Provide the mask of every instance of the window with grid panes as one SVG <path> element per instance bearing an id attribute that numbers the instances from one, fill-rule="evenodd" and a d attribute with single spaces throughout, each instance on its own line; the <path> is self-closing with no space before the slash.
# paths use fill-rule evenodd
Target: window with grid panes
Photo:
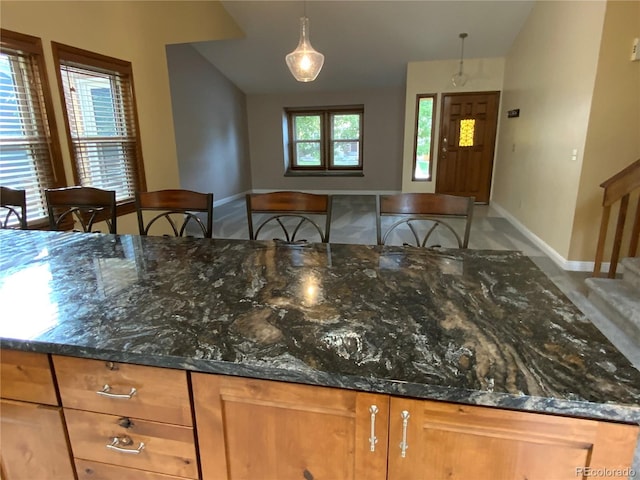
<path id="1" fill-rule="evenodd" d="M 288 137 L 290 159 L 288 168 L 293 171 L 362 171 L 363 165 L 362 145 L 363 131 L 363 106 L 348 106 L 346 107 L 328 107 L 308 109 L 286 109 L 288 125 Z"/>
<path id="2" fill-rule="evenodd" d="M 27 207 L 26 212 L 27 220 L 31 224 L 47 220 L 47 211 L 44 193 L 45 189 L 64 185 L 64 177 L 49 88 L 46 75 L 41 39 L 3 29 L 0 33 L 0 185 L 11 188 L 25 190 Z M 15 223 L 16 219 L 9 219 Z"/>
<path id="3" fill-rule="evenodd" d="M 132 201 L 136 191 L 146 190 L 133 86 L 131 63 L 52 42 L 64 104 L 66 125 L 73 159 L 75 181 L 80 185 L 116 191 L 116 199 L 119 203 Z"/>

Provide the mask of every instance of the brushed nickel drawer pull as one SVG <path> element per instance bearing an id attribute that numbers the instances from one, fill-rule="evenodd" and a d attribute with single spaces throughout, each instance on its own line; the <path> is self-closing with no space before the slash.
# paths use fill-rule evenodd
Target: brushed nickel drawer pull
<path id="1" fill-rule="evenodd" d="M 140 445 L 136 448 L 123 448 L 123 446 L 128 446 L 133 444 L 133 440 L 127 435 L 120 437 L 113 437 L 111 443 L 107 444 L 106 447 L 121 453 L 132 454 L 136 455 L 141 453 L 145 446 L 144 442 L 140 442 Z"/>
<path id="2" fill-rule="evenodd" d="M 120 394 L 110 393 L 112 387 L 105 383 L 101 391 L 96 391 L 96 394 L 104 396 L 111 398 L 115 398 L 130 399 L 135 395 L 137 391 L 136 388 L 132 387 L 130 393 L 126 394 Z"/>
<path id="3" fill-rule="evenodd" d="M 406 450 L 408 449 L 407 436 L 408 419 L 410 418 L 409 412 L 405 410 L 401 411 L 402 425 L 402 442 L 400 443 L 401 455 L 402 459 L 406 457 Z"/>
<path id="4" fill-rule="evenodd" d="M 370 444 L 370 451 L 375 453 L 375 446 L 378 440 L 375 434 L 375 425 L 376 415 L 380 409 L 375 405 L 370 405 L 369 411 L 371 414 L 371 419 L 370 436 L 369 440 Z"/>

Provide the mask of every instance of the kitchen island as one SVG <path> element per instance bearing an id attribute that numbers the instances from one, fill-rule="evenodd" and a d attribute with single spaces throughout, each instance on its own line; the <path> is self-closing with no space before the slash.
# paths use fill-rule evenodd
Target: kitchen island
<path id="1" fill-rule="evenodd" d="M 1 349 L 190 371 L 196 396 L 204 387 L 196 375 L 275 381 L 304 386 L 329 387 L 375 395 L 495 408 L 490 411 L 523 412 L 634 425 L 640 424 L 640 374 L 525 255 L 511 251 L 429 250 L 407 247 L 325 244 L 288 245 L 283 243 L 218 239 L 214 240 L 50 232 L 0 231 L 0 292 L 3 308 L 0 336 Z M 210 412 L 200 409 L 194 400 L 196 430 Z M 308 469 L 301 478 L 315 478 Z"/>

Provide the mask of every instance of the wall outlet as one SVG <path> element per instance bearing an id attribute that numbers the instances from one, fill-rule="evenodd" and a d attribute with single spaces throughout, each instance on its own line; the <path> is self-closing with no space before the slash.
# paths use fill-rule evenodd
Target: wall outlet
<path id="1" fill-rule="evenodd" d="M 640 61 L 640 38 L 635 38 L 633 42 L 631 57 L 631 61 Z"/>

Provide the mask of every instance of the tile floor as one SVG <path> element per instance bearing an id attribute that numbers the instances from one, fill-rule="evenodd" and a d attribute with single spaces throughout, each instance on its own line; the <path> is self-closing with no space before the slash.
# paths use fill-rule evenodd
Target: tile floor
<path id="1" fill-rule="evenodd" d="M 474 249 L 519 250 L 529 257 L 560 289 L 610 340 L 633 364 L 636 368 L 640 369 L 640 348 L 629 340 L 627 336 L 598 311 L 587 299 L 587 291 L 584 280 L 589 276 L 589 272 L 566 272 L 558 266 L 509 222 L 488 205 L 477 205 L 474 210 L 469 247 Z M 330 241 L 334 243 L 376 244 L 375 205 L 375 197 L 371 195 L 334 195 L 333 200 L 333 208 Z M 248 233 L 245 200 L 242 198 L 214 208 L 214 237 L 249 239 Z M 276 234 L 268 231 L 259 238 L 274 238 Z M 438 239 L 438 243 L 447 246 L 449 241 L 444 237 Z M 307 238 L 306 234 L 312 235 L 312 232 L 303 232 L 302 238 Z"/>

